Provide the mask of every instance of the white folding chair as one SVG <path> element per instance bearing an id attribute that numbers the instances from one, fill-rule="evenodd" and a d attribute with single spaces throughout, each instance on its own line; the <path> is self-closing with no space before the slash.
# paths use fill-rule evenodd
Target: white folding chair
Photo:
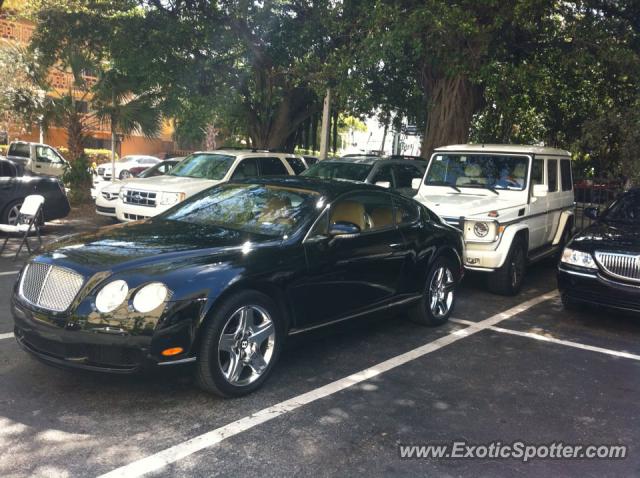
<path id="1" fill-rule="evenodd" d="M 28 240 L 28 236 L 31 231 L 35 231 L 39 241 L 39 247 L 42 247 L 42 241 L 40 231 L 40 221 L 42 218 L 42 211 L 45 199 L 40 195 L 30 195 L 25 198 L 20 209 L 18 217 L 15 225 L 0 224 L 0 230 L 7 235 L 0 251 L 0 256 L 3 253 L 9 239 L 14 235 L 18 235 L 22 234 L 22 240 L 14 258 L 14 260 L 17 258 L 24 244 L 26 244 L 29 253 L 32 253 L 31 248 Z"/>

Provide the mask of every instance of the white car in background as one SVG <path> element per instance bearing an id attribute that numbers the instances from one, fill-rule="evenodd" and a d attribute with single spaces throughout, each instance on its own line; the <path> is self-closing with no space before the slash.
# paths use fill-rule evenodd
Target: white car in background
<path id="1" fill-rule="evenodd" d="M 305 163 L 303 159 L 293 154 L 265 152 L 253 150 L 217 150 L 206 152 L 196 152 L 186 158 L 167 175 L 150 178 L 134 179 L 126 182 L 121 189 L 116 205 L 116 215 L 118 220 L 123 221 L 141 220 L 158 215 L 174 205 L 195 194 L 208 188 L 230 180 L 262 176 L 295 175 L 295 170 Z"/>
<path id="2" fill-rule="evenodd" d="M 135 178 L 112 181 L 98 183 L 92 190 L 92 196 L 95 200 L 96 210 L 96 214 L 116 218 L 116 204 L 121 188 L 128 182 Z M 177 164 L 184 158 L 174 158 L 162 161 L 151 167 L 143 171 L 137 178 L 149 178 L 167 174 Z"/>
<path id="3" fill-rule="evenodd" d="M 126 179 L 133 176 L 129 169 L 141 167 L 150 167 L 162 161 L 157 157 L 145 155 L 129 155 L 123 157 L 115 163 L 115 178 L 120 179 Z M 113 165 L 109 162 L 98 166 L 97 171 L 98 179 L 101 180 L 110 181 L 114 175 L 112 173 Z"/>

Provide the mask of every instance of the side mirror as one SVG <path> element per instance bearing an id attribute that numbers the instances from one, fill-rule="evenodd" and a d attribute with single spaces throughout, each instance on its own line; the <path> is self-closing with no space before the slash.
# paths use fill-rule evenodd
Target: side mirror
<path id="1" fill-rule="evenodd" d="M 333 239 L 348 239 L 357 237 L 360 234 L 361 230 L 359 226 L 353 223 L 346 221 L 338 221 L 331 225 L 329 232 L 329 236 Z"/>
<path id="2" fill-rule="evenodd" d="M 598 217 L 600 213 L 599 208 L 594 206 L 592 206 L 584 209 L 584 216 L 585 216 L 591 219 L 596 220 Z"/>
<path id="3" fill-rule="evenodd" d="M 422 178 L 413 178 L 412 181 L 411 185 L 412 189 L 417 190 L 420 188 L 422 180 Z"/>
<path id="4" fill-rule="evenodd" d="M 536 184 L 534 185 L 533 186 L 533 197 L 540 198 L 546 197 L 548 193 L 548 188 L 546 185 L 540 184 Z"/>
<path id="5" fill-rule="evenodd" d="M 389 181 L 379 181 L 375 183 L 375 185 L 381 187 L 385 188 L 389 188 L 391 184 L 390 183 Z"/>

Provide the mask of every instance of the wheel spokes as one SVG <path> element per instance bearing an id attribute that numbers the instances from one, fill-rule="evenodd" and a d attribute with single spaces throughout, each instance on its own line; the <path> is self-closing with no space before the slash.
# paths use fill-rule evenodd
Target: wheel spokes
<path id="1" fill-rule="evenodd" d="M 259 325 L 252 328 L 252 332 L 249 336 L 249 340 L 257 345 L 258 349 L 262 344 L 262 343 L 270 337 L 274 332 L 274 327 L 272 322 L 268 322 Z"/>
<path id="2" fill-rule="evenodd" d="M 252 356 L 249 362 L 249 366 L 256 374 L 260 375 L 264 370 L 268 366 L 264 358 L 258 350 Z"/>
<path id="3" fill-rule="evenodd" d="M 225 377 L 229 382 L 234 383 L 238 382 L 243 369 L 244 365 L 240 357 L 239 353 L 229 353 L 229 365 L 225 374 Z"/>
<path id="4" fill-rule="evenodd" d="M 219 350 L 232 353 L 237 340 L 235 334 L 222 334 L 220 338 L 219 346 Z"/>

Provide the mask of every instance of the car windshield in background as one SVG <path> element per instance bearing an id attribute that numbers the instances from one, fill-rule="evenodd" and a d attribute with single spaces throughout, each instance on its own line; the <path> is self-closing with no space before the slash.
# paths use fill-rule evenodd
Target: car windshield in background
<path id="1" fill-rule="evenodd" d="M 196 153 L 183 160 L 170 171 L 169 175 L 175 176 L 216 180 L 223 179 L 229 169 L 235 160 L 234 156 L 215 154 L 201 153 L 203 154 Z"/>
<path id="2" fill-rule="evenodd" d="M 636 225 L 640 225 L 640 194 L 629 194 L 622 197 L 611 205 L 611 207 L 605 211 L 603 218 L 605 221 Z"/>
<path id="3" fill-rule="evenodd" d="M 307 220 L 315 216 L 316 206 L 320 195 L 314 191 L 261 184 L 226 184 L 208 190 L 184 202 L 164 215 L 163 219 L 181 221 L 204 226 L 212 226 L 275 237 L 283 237 L 295 231 Z"/>
<path id="4" fill-rule="evenodd" d="M 310 167 L 309 169 L 302 173 L 303 176 L 307 176 L 328 179 L 341 179 L 357 181 L 365 181 L 373 166 L 372 164 L 363 164 L 348 162 L 323 162 L 321 161 Z"/>
<path id="5" fill-rule="evenodd" d="M 432 159 L 425 181 L 425 185 L 460 187 L 523 191 L 526 187 L 529 158 L 522 156 L 514 156 L 479 154 L 438 154 Z"/>

